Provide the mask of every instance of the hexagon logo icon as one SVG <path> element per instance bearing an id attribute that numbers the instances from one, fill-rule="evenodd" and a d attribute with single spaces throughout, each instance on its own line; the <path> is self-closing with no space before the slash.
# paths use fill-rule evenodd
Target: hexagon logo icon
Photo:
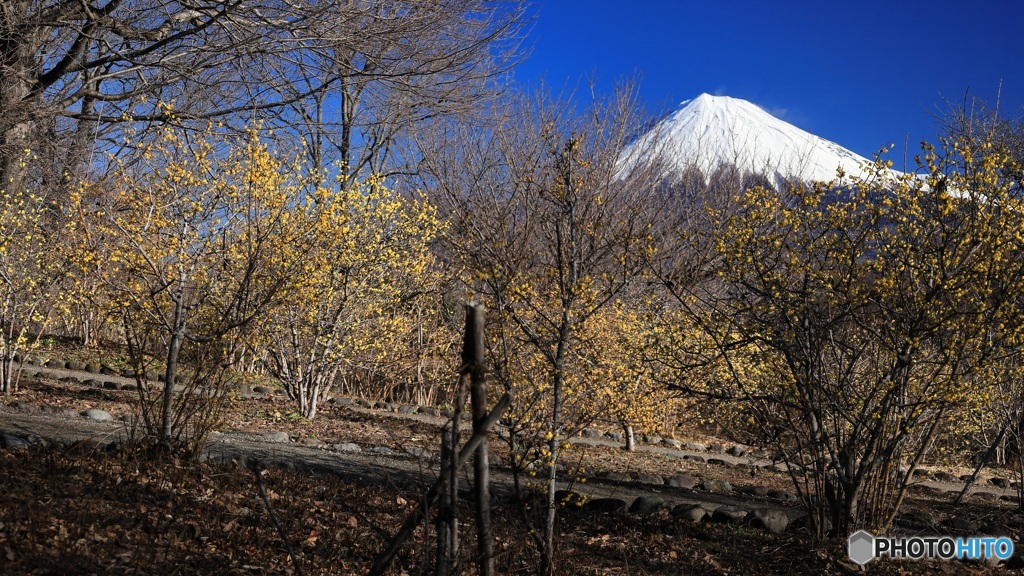
<path id="1" fill-rule="evenodd" d="M 874 558 L 874 538 L 872 534 L 864 530 L 860 530 L 850 536 L 848 542 L 848 554 L 850 559 L 858 565 L 863 566 Z"/>

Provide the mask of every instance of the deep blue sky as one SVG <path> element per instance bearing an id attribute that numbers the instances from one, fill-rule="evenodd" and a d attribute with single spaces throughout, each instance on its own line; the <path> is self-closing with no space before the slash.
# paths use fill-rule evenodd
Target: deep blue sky
<path id="1" fill-rule="evenodd" d="M 938 130 L 935 115 L 945 108 L 944 98 L 961 102 L 967 91 L 994 104 L 1002 80 L 1002 108 L 1018 116 L 1024 103 L 1024 0 L 859 1 L 853 2 L 776 0 L 768 1 L 710 0 L 537 0 L 531 8 L 537 19 L 526 41 L 533 54 L 514 72 L 518 83 L 533 86 L 543 79 L 552 89 L 585 84 L 581 79 L 593 74 L 604 89 L 616 81 L 639 73 L 641 97 L 653 112 L 665 112 L 703 92 L 732 96 L 752 101 L 787 121 L 868 157 L 888 142 L 897 144 L 892 159 L 901 163 L 905 139 L 909 137 L 911 158 L 922 138 L 934 141 Z"/>

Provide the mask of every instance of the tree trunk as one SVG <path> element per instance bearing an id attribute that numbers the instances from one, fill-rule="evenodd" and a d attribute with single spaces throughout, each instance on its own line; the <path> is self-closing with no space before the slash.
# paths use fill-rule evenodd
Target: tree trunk
<path id="1" fill-rule="evenodd" d="M 474 463 L 474 478 L 476 501 L 476 515 L 478 548 L 477 561 L 479 576 L 490 576 L 494 574 L 494 555 L 490 511 L 489 468 L 488 445 L 483 427 L 486 414 L 486 406 L 487 398 L 485 372 L 483 362 L 484 347 L 483 330 L 485 319 L 483 306 L 477 302 L 466 306 L 467 320 L 466 324 L 467 332 L 463 360 L 471 376 L 471 386 L 470 390 L 473 431 L 475 435 L 481 435 L 485 437 L 476 452 Z"/>
<path id="2" fill-rule="evenodd" d="M 160 441 L 168 448 L 172 448 L 173 430 L 173 402 L 174 386 L 176 378 L 178 358 L 182 342 L 181 332 L 177 331 L 171 335 L 167 351 L 167 363 L 165 374 Z"/>

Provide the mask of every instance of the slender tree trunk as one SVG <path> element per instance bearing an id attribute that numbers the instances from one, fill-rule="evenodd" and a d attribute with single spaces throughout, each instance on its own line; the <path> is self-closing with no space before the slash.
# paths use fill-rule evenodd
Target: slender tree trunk
<path id="1" fill-rule="evenodd" d="M 471 375 L 471 386 L 470 391 L 473 428 L 474 434 L 485 436 L 476 452 L 474 462 L 474 478 L 476 501 L 476 513 L 478 553 L 477 557 L 478 575 L 483 576 L 490 576 L 494 574 L 494 555 L 490 511 L 489 468 L 488 445 L 483 427 L 486 411 L 487 398 L 485 372 L 483 363 L 484 349 L 484 341 L 483 330 L 485 322 L 484 307 L 478 303 L 472 303 L 466 306 L 467 322 L 466 344 L 463 355 L 463 360 Z"/>
<path id="2" fill-rule="evenodd" d="M 167 364 L 165 372 L 164 392 L 162 408 L 162 423 L 160 440 L 170 449 L 173 436 L 173 402 L 174 386 L 176 378 L 178 358 L 182 342 L 181 330 L 177 330 L 171 336 L 167 351 Z"/>
<path id="3" fill-rule="evenodd" d="M 625 445 L 625 449 L 630 452 L 635 451 L 635 438 L 633 426 L 626 424 L 623 425 L 624 431 Z"/>

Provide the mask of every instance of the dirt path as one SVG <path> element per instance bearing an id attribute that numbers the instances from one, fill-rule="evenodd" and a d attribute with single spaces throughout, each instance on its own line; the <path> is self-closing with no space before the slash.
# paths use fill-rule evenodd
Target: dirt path
<path id="1" fill-rule="evenodd" d="M 373 449 L 349 452 L 288 442 L 271 442 L 259 434 L 236 431 L 229 431 L 212 435 L 204 458 L 222 462 L 254 463 L 334 475 L 357 483 L 395 486 L 410 490 L 423 490 L 436 480 L 438 463 L 429 457 L 417 457 L 393 449 L 390 454 L 373 453 Z M 42 410 L 0 406 L 0 432 L 24 438 L 34 436 L 65 445 L 85 440 L 101 445 L 122 441 L 128 432 L 122 422 L 98 422 L 77 416 L 76 410 Z M 631 482 L 618 482 L 592 477 L 582 484 L 562 483 L 561 487 L 574 490 L 589 498 L 620 498 L 628 504 L 638 496 L 660 496 L 672 504 L 689 503 L 701 504 L 711 509 L 721 506 L 764 507 L 782 511 L 791 519 L 804 515 L 800 507 L 773 499 L 735 493 L 728 495 Z M 637 449 L 641 453 L 677 459 L 687 456 L 717 459 L 723 465 L 765 466 L 771 463 L 748 456 L 738 457 L 720 451 L 712 453 L 653 445 L 638 444 Z M 446 419 L 427 415 L 390 412 L 349 405 L 344 408 L 356 415 L 373 415 L 385 429 L 389 426 L 385 421 L 405 422 L 414 421 L 440 427 Z M 115 381 L 121 384 L 134 384 L 134 379 L 38 366 L 25 367 L 51 379 L 72 377 L 81 380 Z M 500 499 L 511 498 L 514 480 L 508 470 L 498 468 L 492 472 L 494 495 Z M 607 438 L 574 438 L 572 442 L 607 449 L 619 448 L 619 443 Z M 921 480 L 919 484 L 947 492 L 962 489 L 962 484 Z M 980 485 L 971 490 L 999 496 L 1010 493 L 992 486 Z M 469 485 L 468 467 L 463 473 L 464 487 Z"/>
<path id="2" fill-rule="evenodd" d="M 436 480 L 436 462 L 412 457 L 347 453 L 289 443 L 268 442 L 257 435 L 239 432 L 214 434 L 205 452 L 205 458 L 226 463 L 234 461 L 243 464 L 257 462 L 265 466 L 274 466 L 334 475 L 349 481 L 373 485 L 390 485 L 409 490 L 423 490 Z M 122 422 L 97 422 L 82 418 L 69 418 L 40 413 L 29 414 L 7 407 L 0 407 L 0 432 L 24 438 L 40 438 L 65 445 L 81 441 L 92 442 L 98 447 L 123 440 L 128 432 Z M 792 519 L 803 514 L 796 506 L 781 506 L 766 500 L 726 496 L 680 489 L 667 486 L 656 487 L 625 483 L 615 483 L 589 479 L 585 484 L 570 485 L 563 483 L 562 488 L 570 488 L 590 498 L 619 498 L 629 503 L 638 496 L 659 496 L 672 503 L 698 503 L 712 509 L 722 506 L 767 507 L 783 511 Z M 513 492 L 512 476 L 507 471 L 495 470 L 492 476 L 495 499 L 510 499 Z M 464 490 L 468 485 L 469 468 L 463 471 Z"/>

